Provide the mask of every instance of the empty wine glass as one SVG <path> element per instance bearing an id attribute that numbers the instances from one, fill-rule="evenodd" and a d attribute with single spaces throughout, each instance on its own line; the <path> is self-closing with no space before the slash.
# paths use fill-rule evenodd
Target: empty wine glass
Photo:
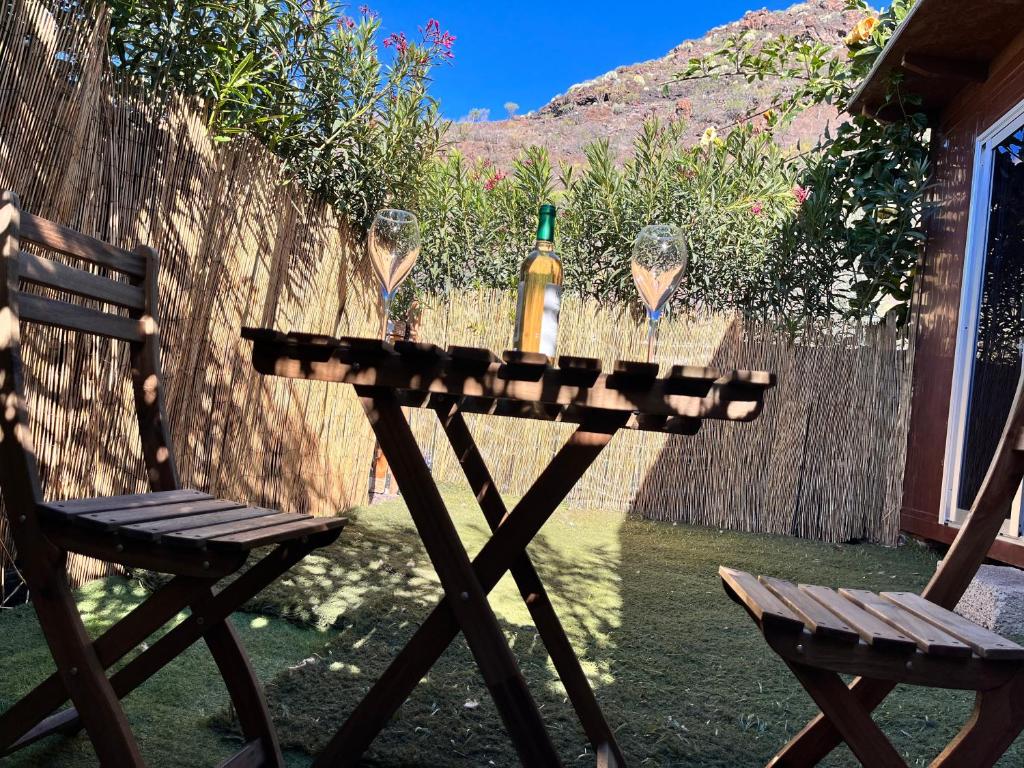
<path id="1" fill-rule="evenodd" d="M 411 271 L 420 252 L 421 245 L 419 225 L 415 215 L 406 211 L 394 209 L 383 209 L 376 214 L 368 236 L 368 251 L 372 267 L 381 284 L 381 292 L 383 303 L 383 319 L 382 336 L 386 341 L 390 306 L 398 288 Z"/>
<path id="2" fill-rule="evenodd" d="M 688 251 L 682 229 L 670 224 L 656 224 L 644 227 L 635 240 L 631 260 L 631 272 L 640 296 L 647 310 L 649 324 L 648 331 L 647 362 L 651 362 L 655 332 L 664 307 L 682 281 L 688 261 Z"/>

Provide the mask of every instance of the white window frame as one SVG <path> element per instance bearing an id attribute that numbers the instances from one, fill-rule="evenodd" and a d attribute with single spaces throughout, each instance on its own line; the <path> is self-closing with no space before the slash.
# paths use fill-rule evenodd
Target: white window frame
<path id="1" fill-rule="evenodd" d="M 977 137 L 975 147 L 968 224 L 968 235 L 965 255 L 959 316 L 943 475 L 942 498 L 939 516 L 940 524 L 959 525 L 964 522 L 956 504 L 970 390 L 970 380 L 973 369 L 985 263 L 992 184 L 992 148 L 1000 143 L 1024 123 L 1024 100 Z M 1019 487 L 1012 505 L 1011 515 L 1002 528 L 1001 535 L 1019 543 L 1024 537 L 1022 507 L 1022 491 Z"/>

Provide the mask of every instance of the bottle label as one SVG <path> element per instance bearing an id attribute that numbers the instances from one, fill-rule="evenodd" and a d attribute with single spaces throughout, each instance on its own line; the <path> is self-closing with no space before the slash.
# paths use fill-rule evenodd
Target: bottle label
<path id="1" fill-rule="evenodd" d="M 550 283 L 544 287 L 544 305 L 541 326 L 539 351 L 550 358 L 554 358 L 556 353 L 557 334 L 562 290 L 562 286 Z"/>

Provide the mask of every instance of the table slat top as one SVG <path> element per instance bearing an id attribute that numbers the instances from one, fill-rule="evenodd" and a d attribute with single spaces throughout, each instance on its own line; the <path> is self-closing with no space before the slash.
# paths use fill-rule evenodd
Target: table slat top
<path id="1" fill-rule="evenodd" d="M 467 412 L 580 423 L 592 411 L 628 411 L 633 415 L 626 428 L 677 433 L 695 433 L 701 420 L 751 421 L 761 413 L 765 393 L 777 383 L 774 374 L 764 371 L 728 370 L 676 365 L 663 377 L 656 364 L 634 361 L 616 361 L 610 373 L 603 373 L 600 359 L 567 356 L 553 361 L 541 355 L 506 350 L 500 357 L 488 349 L 454 346 L 444 349 L 430 344 L 347 337 L 338 338 L 304 333 L 283 333 L 268 329 L 242 328 L 242 337 L 253 342 L 253 364 L 260 373 L 292 378 L 337 382 L 396 391 L 408 406 L 434 408 L 456 404 Z"/>

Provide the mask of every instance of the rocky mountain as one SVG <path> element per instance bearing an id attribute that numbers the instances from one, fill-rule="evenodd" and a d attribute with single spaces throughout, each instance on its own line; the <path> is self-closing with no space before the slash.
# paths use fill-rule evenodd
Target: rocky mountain
<path id="1" fill-rule="evenodd" d="M 786 86 L 776 80 L 748 83 L 742 78 L 674 82 L 674 78 L 687 66 L 688 60 L 719 48 L 728 37 L 747 29 L 766 39 L 779 34 L 805 35 L 843 47 L 842 39 L 859 19 L 861 14 L 845 10 L 845 0 L 810 0 L 781 11 L 750 11 L 739 20 L 710 30 L 702 39 L 685 41 L 659 59 L 618 68 L 592 80 L 575 85 L 535 112 L 508 120 L 455 123 L 449 136 L 453 146 L 470 158 L 485 158 L 505 169 L 524 147 L 537 143 L 550 149 L 553 161 L 582 162 L 584 146 L 598 139 L 607 138 L 618 157 L 627 157 L 638 128 L 646 117 L 686 118 L 688 136 L 695 142 L 709 125 L 724 130 L 750 112 L 767 104 L 769 95 Z M 803 114 L 778 140 L 786 147 L 806 146 L 814 142 L 837 116 L 834 110 L 817 107 Z"/>

